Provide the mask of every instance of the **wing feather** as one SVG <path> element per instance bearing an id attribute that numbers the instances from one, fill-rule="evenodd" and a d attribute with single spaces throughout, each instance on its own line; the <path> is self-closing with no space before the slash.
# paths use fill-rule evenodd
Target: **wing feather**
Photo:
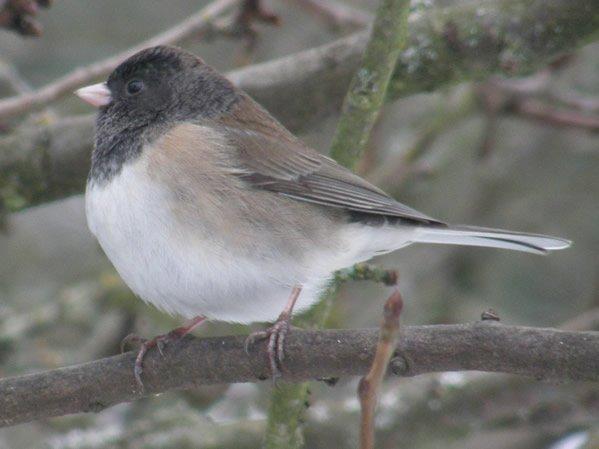
<path id="1" fill-rule="evenodd" d="M 232 172 L 241 177 L 254 187 L 276 192 L 291 198 L 369 215 L 387 216 L 430 224 L 442 224 L 440 222 L 396 201 L 374 185 L 304 144 L 277 122 L 263 109 L 249 98 L 245 96 L 234 112 L 220 119 L 220 128 L 236 150 L 239 166 Z"/>

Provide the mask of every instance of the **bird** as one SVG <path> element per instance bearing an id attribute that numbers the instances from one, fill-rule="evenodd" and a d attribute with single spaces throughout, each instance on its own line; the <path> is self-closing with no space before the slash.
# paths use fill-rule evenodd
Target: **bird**
<path id="1" fill-rule="evenodd" d="M 248 337 L 248 348 L 258 339 L 268 339 L 267 349 L 272 376 L 280 375 L 291 315 L 315 304 L 335 271 L 415 243 L 446 244 L 500 248 L 542 254 L 568 247 L 571 242 L 562 238 L 472 226 L 452 225 L 431 217 L 393 199 L 382 190 L 301 141 L 242 90 L 194 54 L 173 46 L 155 46 L 140 51 L 122 62 L 103 82 L 76 90 L 78 97 L 98 108 L 90 170 L 86 187 L 85 204 L 88 226 L 125 283 L 140 298 L 167 313 L 187 319 L 184 325 L 141 344 L 134 366 L 135 381 L 142 387 L 143 360 L 148 350 L 177 340 L 207 319 L 237 323 L 268 322 L 275 324 Z"/>

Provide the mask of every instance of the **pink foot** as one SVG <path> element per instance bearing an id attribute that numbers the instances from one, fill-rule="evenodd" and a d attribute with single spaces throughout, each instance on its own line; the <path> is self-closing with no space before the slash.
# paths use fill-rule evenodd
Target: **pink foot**
<path id="1" fill-rule="evenodd" d="M 250 347 L 260 340 L 268 339 L 267 351 L 272 378 L 275 383 L 282 375 L 283 362 L 285 357 L 285 341 L 290 329 L 290 316 L 285 316 L 281 315 L 274 325 L 263 331 L 257 331 L 250 334 L 245 341 L 245 351 L 249 354 Z"/>
<path id="2" fill-rule="evenodd" d="M 123 351 L 125 346 L 129 343 L 134 342 L 142 342 L 135 360 L 134 369 L 135 380 L 143 393 L 144 387 L 141 377 L 143 370 L 143 361 L 148 351 L 154 347 L 156 347 L 161 355 L 164 355 L 163 351 L 166 344 L 174 342 L 180 339 L 186 335 L 206 319 L 203 317 L 199 316 L 194 318 L 188 323 L 165 334 L 159 335 L 149 340 L 145 340 L 135 335 L 131 334 L 124 338 L 121 344 L 121 351 Z"/>

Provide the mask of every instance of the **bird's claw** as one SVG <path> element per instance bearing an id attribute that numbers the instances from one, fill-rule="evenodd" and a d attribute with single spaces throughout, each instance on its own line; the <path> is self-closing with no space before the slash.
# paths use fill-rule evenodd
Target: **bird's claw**
<path id="1" fill-rule="evenodd" d="M 156 347 L 161 356 L 164 357 L 164 349 L 167 344 L 173 341 L 180 339 L 183 335 L 177 332 L 172 331 L 168 333 L 156 336 L 150 340 L 145 340 L 135 336 L 138 339 L 142 340 L 141 346 L 136 357 L 134 367 L 134 373 L 135 379 L 142 392 L 144 391 L 144 385 L 141 376 L 143 372 L 143 361 L 147 353 L 151 348 Z M 124 338 L 126 339 L 130 336 Z"/>
<path id="2" fill-rule="evenodd" d="M 265 330 L 251 333 L 246 339 L 244 345 L 246 353 L 249 353 L 250 347 L 260 340 L 268 339 L 267 350 L 272 378 L 274 383 L 282 376 L 283 362 L 285 358 L 285 341 L 290 329 L 290 318 L 287 316 L 282 316 L 272 326 Z"/>

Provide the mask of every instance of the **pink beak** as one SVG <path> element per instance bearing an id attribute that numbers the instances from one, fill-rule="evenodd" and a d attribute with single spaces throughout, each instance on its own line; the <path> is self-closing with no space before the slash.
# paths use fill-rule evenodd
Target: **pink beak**
<path id="1" fill-rule="evenodd" d="M 75 91 L 75 94 L 81 98 L 81 99 L 95 107 L 99 107 L 108 105 L 112 100 L 110 91 L 106 84 L 107 83 L 97 83 L 99 84 L 90 85 L 79 89 Z"/>

